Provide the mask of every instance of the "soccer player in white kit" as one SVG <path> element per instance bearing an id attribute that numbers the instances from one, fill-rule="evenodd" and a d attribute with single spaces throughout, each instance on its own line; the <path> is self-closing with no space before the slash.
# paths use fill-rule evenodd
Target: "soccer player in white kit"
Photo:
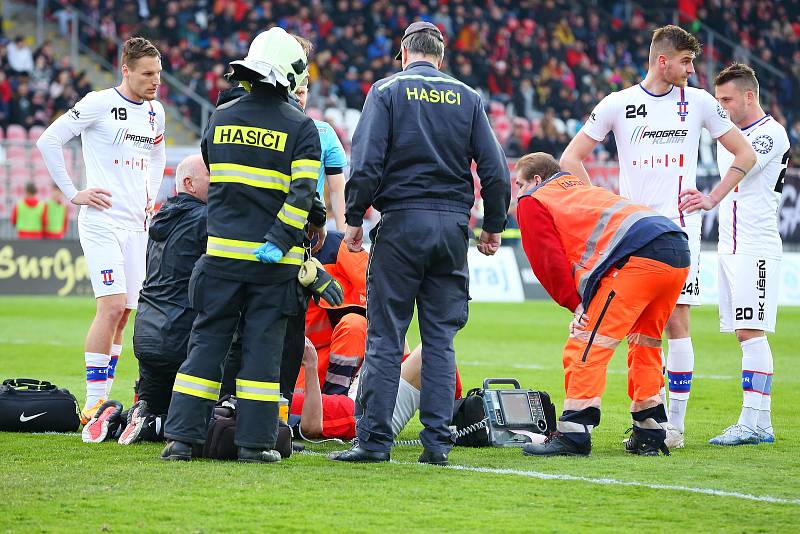
<path id="1" fill-rule="evenodd" d="M 109 395 L 117 360 L 122 350 L 123 333 L 130 311 L 136 308 L 144 277 L 148 222 L 166 163 L 164 135 L 165 117 L 163 106 L 155 100 L 160 82 L 161 63 L 159 51 L 145 38 L 131 38 L 124 44 L 121 61 L 122 82 L 119 86 L 90 93 L 46 129 L 37 143 L 53 180 L 72 203 L 81 206 L 78 221 L 79 234 L 96 300 L 96 314 L 86 337 L 85 354 L 87 397 L 80 417 L 85 425 Z M 76 135 L 81 135 L 88 187 L 80 192 L 76 189 L 67 171 L 62 150 L 63 145 Z"/>
<path id="2" fill-rule="evenodd" d="M 716 445 L 737 445 L 753 443 L 773 443 L 775 439 L 770 413 L 773 358 L 765 332 L 775 332 L 782 242 L 778 228 L 778 211 L 783 183 L 788 164 L 790 144 L 785 128 L 761 108 L 759 101 L 759 85 L 753 69 L 743 64 L 734 64 L 721 71 L 715 81 L 717 98 L 734 123 L 744 134 L 756 153 L 757 163 L 730 195 L 724 198 L 719 205 L 719 298 L 720 331 L 735 332 L 742 349 L 742 375 L 743 405 L 738 421 L 709 441 Z M 727 172 L 735 158 L 722 146 L 718 146 L 717 157 L 720 174 Z"/>
<path id="3" fill-rule="evenodd" d="M 739 130 L 735 128 L 720 105 L 704 90 L 687 86 L 688 76 L 694 72 L 693 60 L 700 51 L 700 44 L 691 34 L 676 26 L 669 25 L 654 31 L 650 48 L 648 74 L 641 83 L 607 96 L 595 107 L 587 122 L 564 151 L 560 162 L 561 168 L 589 182 L 583 162 L 610 131 L 614 133 L 620 164 L 620 194 L 636 202 L 644 204 L 670 218 L 688 234 L 692 262 L 686 284 L 665 327 L 669 347 L 666 365 L 669 388 L 669 419 L 666 443 L 669 448 L 683 447 L 684 421 L 694 366 L 694 353 L 690 337 L 689 318 L 690 306 L 699 304 L 698 278 L 701 224 L 700 208 L 703 199 L 692 197 L 680 198 L 681 191 L 695 188 L 697 156 L 701 132 L 703 127 L 735 156 L 734 165 L 705 202 L 718 203 L 755 163 L 754 152 Z"/>

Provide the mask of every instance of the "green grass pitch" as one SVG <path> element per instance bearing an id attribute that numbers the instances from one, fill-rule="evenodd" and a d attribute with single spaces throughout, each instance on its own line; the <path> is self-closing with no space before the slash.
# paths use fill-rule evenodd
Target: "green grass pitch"
<path id="1" fill-rule="evenodd" d="M 777 444 L 723 448 L 707 446 L 707 440 L 737 419 L 741 401 L 739 348 L 734 336 L 719 334 L 716 307 L 704 306 L 693 311 L 693 335 L 697 364 L 688 415 L 686 446 L 669 457 L 643 458 L 626 456 L 620 443 L 629 420 L 623 343 L 610 366 L 601 427 L 595 430 L 592 457 L 537 459 L 523 457 L 519 449 L 453 449 L 450 469 L 415 464 L 420 447 L 397 447 L 391 464 L 361 466 L 333 464 L 322 455 L 342 446 L 326 444 L 307 447 L 315 454 L 298 454 L 278 465 L 270 466 L 205 461 L 168 463 L 158 460 L 159 445 L 82 444 L 79 435 L 57 435 L 0 433 L 0 532 L 224 532 L 541 531 L 720 531 L 731 532 L 794 531 L 800 524 L 800 414 L 800 331 L 800 308 L 781 308 L 778 319 L 778 334 L 770 337 L 775 363 L 773 418 L 777 434 Z M 517 377 L 525 387 L 550 391 L 559 411 L 564 394 L 560 350 L 566 338 L 569 315 L 550 302 L 528 302 L 520 304 L 472 304 L 470 322 L 456 339 L 457 356 L 465 388 L 476 386 L 486 377 Z M 0 378 L 30 377 L 50 380 L 83 398 L 83 339 L 95 308 L 91 298 L 18 298 L 0 297 Z M 112 395 L 129 406 L 136 365 L 132 352 L 130 326 Z M 400 439 L 414 439 L 421 426 L 415 419 Z M 414 326 L 408 335 L 412 344 L 419 339 Z"/>

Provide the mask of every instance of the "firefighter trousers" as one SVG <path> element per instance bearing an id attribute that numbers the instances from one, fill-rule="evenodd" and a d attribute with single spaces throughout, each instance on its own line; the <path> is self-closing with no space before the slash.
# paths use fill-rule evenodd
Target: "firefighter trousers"
<path id="1" fill-rule="evenodd" d="M 297 315 L 298 309 L 296 279 L 269 285 L 223 279 L 208 275 L 196 268 L 190 281 L 189 291 L 191 306 L 198 311 L 189 340 L 188 357 L 181 366 L 176 377 L 165 432 L 166 438 L 201 445 L 206 439 L 207 425 L 220 392 L 223 362 L 239 323 L 242 347 L 241 367 L 236 377 L 237 415 L 235 442 L 237 446 L 262 449 L 274 449 L 277 436 L 280 370 L 287 316 Z"/>
<path id="2" fill-rule="evenodd" d="M 621 268 L 613 268 L 604 277 L 586 312 L 590 320 L 584 330 L 576 329 L 571 333 L 563 352 L 566 396 L 563 413 L 557 425 L 558 430 L 574 442 L 583 443 L 590 441 L 591 430 L 600 423 L 600 400 L 605 389 L 607 367 L 615 349 L 622 339 L 628 337 L 628 389 L 634 426 L 662 443 L 665 436 L 661 424 L 667 422 L 660 393 L 664 383 L 662 368 L 662 332 L 686 280 L 688 272 L 688 247 L 683 240 L 675 240 L 674 258 L 662 251 L 670 263 L 687 266 L 675 266 L 647 257 L 630 256 Z"/>

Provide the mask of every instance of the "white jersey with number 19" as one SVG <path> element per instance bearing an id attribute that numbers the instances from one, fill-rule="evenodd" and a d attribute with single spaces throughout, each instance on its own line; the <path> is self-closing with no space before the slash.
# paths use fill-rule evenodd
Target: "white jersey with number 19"
<path id="1" fill-rule="evenodd" d="M 619 157 L 620 173 L 620 195 L 649 207 L 668 217 L 681 227 L 700 227 L 700 211 L 685 215 L 678 210 L 679 194 L 682 190 L 696 187 L 696 169 L 701 128 L 706 128 L 715 140 L 733 127 L 726 113 L 713 97 L 702 89 L 675 86 L 666 93 L 656 95 L 648 92 L 640 84 L 608 95 L 595 108 L 581 131 L 596 141 L 602 141 L 610 130 L 614 133 Z"/>
<path id="2" fill-rule="evenodd" d="M 778 212 L 781 192 L 789 158 L 789 140 L 785 128 L 768 114 L 741 130 L 751 144 L 757 157 L 756 164 L 733 191 L 719 203 L 719 234 L 718 253 L 723 254 L 748 254 L 772 258 L 780 258 L 782 254 L 782 244 L 778 228 Z M 721 175 L 725 174 L 733 162 L 734 156 L 718 143 L 717 150 L 718 167 Z"/>
<path id="3" fill-rule="evenodd" d="M 162 105 L 157 101 L 134 102 L 126 98 L 115 88 L 103 90 L 89 93 L 71 109 L 53 124 L 65 124 L 73 135 L 81 135 L 84 160 L 86 168 L 87 188 L 99 187 L 111 191 L 111 209 L 101 210 L 82 205 L 79 217 L 93 223 L 133 230 L 145 230 L 147 201 L 154 198 L 161 180 L 164 162 L 164 146 L 165 114 Z M 151 159 L 159 162 L 151 166 Z"/>

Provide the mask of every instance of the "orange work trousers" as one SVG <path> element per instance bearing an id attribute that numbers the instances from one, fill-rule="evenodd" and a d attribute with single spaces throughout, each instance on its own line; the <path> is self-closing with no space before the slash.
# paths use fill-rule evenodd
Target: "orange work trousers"
<path id="1" fill-rule="evenodd" d="M 676 268 L 652 259 L 632 256 L 623 267 L 612 269 L 601 279 L 598 290 L 586 311 L 589 321 L 585 329 L 572 332 L 564 348 L 563 357 L 566 396 L 564 409 L 577 411 L 592 407 L 600 408 L 600 399 L 605 389 L 607 367 L 617 345 L 626 337 L 629 345 L 628 360 L 628 394 L 632 401 L 631 413 L 652 407 L 661 402 L 659 393 L 664 383 L 662 368 L 662 332 L 687 278 L 688 268 Z"/>

